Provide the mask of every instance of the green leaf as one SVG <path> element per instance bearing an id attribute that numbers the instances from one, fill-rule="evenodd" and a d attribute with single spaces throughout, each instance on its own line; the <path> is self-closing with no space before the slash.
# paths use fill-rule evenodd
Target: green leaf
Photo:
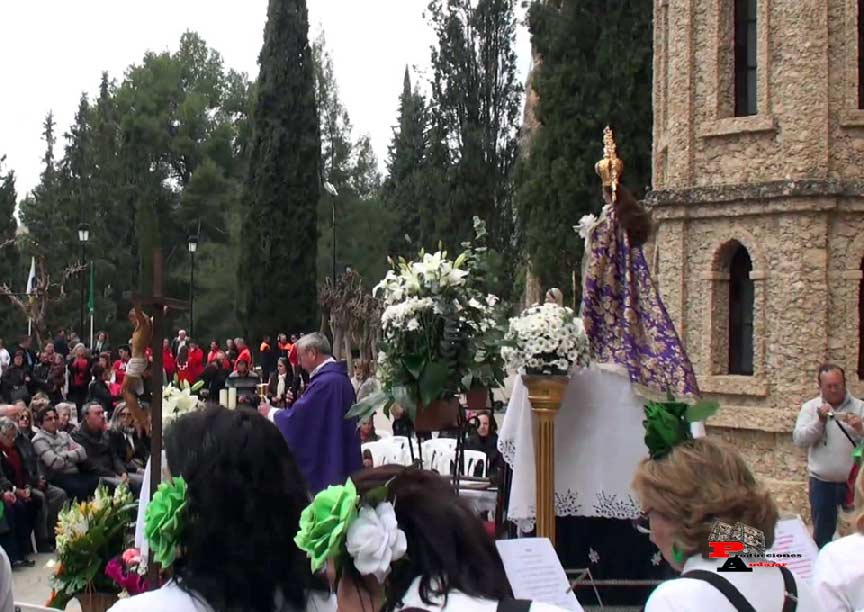
<path id="1" fill-rule="evenodd" d="M 412 355 L 408 355 L 402 359 L 403 366 L 415 379 L 419 379 L 426 364 L 426 360 L 421 354 L 414 354 Z"/>
<path id="2" fill-rule="evenodd" d="M 412 393 L 412 389 L 405 386 L 396 386 L 391 391 L 394 402 L 413 414 L 416 410 L 417 406 L 416 393 Z"/>
<path id="3" fill-rule="evenodd" d="M 687 407 L 686 414 L 686 418 L 689 423 L 693 423 L 703 421 L 717 412 L 720 407 L 718 402 L 711 400 L 702 400 L 695 405 Z"/>
<path id="4" fill-rule="evenodd" d="M 360 419 L 370 416 L 377 411 L 383 409 L 392 399 L 388 392 L 380 391 L 371 394 L 352 406 L 345 416 L 345 420 L 357 417 Z"/>
<path id="5" fill-rule="evenodd" d="M 449 375 L 449 370 L 445 363 L 439 362 L 432 362 L 427 364 L 419 381 L 420 400 L 423 405 L 427 406 L 440 397 L 444 392 Z"/>
<path id="6" fill-rule="evenodd" d="M 382 485 L 374 488 L 367 493 L 365 497 L 365 502 L 369 505 L 374 508 L 379 504 L 387 501 L 388 495 L 388 491 L 387 487 Z"/>

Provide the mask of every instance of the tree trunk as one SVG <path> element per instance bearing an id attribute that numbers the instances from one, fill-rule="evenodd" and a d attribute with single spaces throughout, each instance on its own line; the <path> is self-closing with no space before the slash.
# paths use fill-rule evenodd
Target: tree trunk
<path id="1" fill-rule="evenodd" d="M 351 338 L 351 334 L 347 332 L 344 336 L 345 355 L 345 359 L 347 362 L 347 368 L 350 377 L 353 372 L 353 350 Z"/>
<path id="2" fill-rule="evenodd" d="M 331 326 L 333 337 L 332 341 L 333 355 L 336 360 L 342 360 L 343 338 L 343 332 L 340 326 L 331 320 Z"/>

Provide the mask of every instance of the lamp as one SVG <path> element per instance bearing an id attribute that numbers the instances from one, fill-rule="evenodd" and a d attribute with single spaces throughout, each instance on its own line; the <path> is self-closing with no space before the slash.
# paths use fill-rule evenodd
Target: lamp
<path id="1" fill-rule="evenodd" d="M 90 229 L 88 224 L 81 222 L 78 227 L 78 236 L 81 247 L 81 256 L 80 261 L 83 266 L 86 256 L 86 246 L 89 241 L 90 235 Z M 84 334 L 85 304 L 85 297 L 86 289 L 85 285 L 86 279 L 82 271 L 81 277 L 80 300 L 80 308 L 79 327 L 78 332 L 80 337 L 83 338 Z"/>
<path id="2" fill-rule="evenodd" d="M 197 234 L 189 234 L 187 241 L 187 247 L 190 254 L 190 282 L 189 295 L 190 337 L 195 339 L 194 322 L 194 282 L 195 260 L 195 255 L 198 249 L 199 238 Z"/>

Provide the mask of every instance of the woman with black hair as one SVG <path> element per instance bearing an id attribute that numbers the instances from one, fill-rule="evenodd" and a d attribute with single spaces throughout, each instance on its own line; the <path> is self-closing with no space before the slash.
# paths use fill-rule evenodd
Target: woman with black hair
<path id="1" fill-rule="evenodd" d="M 165 448 L 168 466 L 172 476 L 182 476 L 186 483 L 185 509 L 179 516 L 182 523 L 178 545 L 179 554 L 172 567 L 174 579 L 159 590 L 122 600 L 110 609 L 114 612 L 168 610 L 175 612 L 298 612 L 302 611 L 329 612 L 335 609 L 326 585 L 312 576 L 304 557 L 293 542 L 302 509 L 309 502 L 306 486 L 292 455 L 279 431 L 258 413 L 246 410 L 230 411 L 217 405 L 207 409 L 182 416 L 166 431 Z"/>
<path id="2" fill-rule="evenodd" d="M 361 575 L 351 551 L 356 546 L 349 528 L 337 593 L 339 612 L 404 612 L 409 609 L 421 609 L 433 612 L 494 612 L 500 609 L 515 609 L 536 612 L 559 611 L 558 607 L 546 604 L 515 601 L 501 558 L 492 539 L 488 537 L 481 522 L 467 503 L 454 494 L 447 480 L 432 472 L 397 466 L 384 466 L 365 470 L 351 477 L 360 500 L 386 486 L 386 498 L 395 512 L 395 526 L 403 533 L 408 548 L 385 569 L 383 583 L 375 574 Z"/>

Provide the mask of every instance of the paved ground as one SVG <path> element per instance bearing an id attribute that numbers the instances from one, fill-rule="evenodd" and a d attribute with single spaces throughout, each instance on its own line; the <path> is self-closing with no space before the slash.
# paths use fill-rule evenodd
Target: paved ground
<path id="1" fill-rule="evenodd" d="M 40 554 L 33 557 L 36 562 L 36 566 L 32 568 L 13 570 L 13 594 L 15 602 L 43 605 L 45 604 L 52 590 L 50 578 L 53 574 L 53 562 L 55 558 L 53 554 Z M 77 601 L 73 601 L 66 608 L 67 612 L 81 612 Z"/>

